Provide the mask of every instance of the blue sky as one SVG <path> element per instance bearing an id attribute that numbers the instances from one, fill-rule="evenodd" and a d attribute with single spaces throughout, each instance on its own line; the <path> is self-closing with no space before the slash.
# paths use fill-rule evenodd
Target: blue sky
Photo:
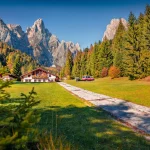
<path id="1" fill-rule="evenodd" d="M 42 18 L 45 24 L 46 28 L 48 28 L 50 32 L 56 35 L 61 40 L 77 42 L 84 48 L 88 46 L 96 41 L 101 40 L 106 27 L 110 22 L 111 18 L 123 18 L 128 19 L 129 12 L 132 11 L 137 17 L 140 12 L 144 12 L 146 4 L 150 4 L 150 0 L 107 0 L 103 1 L 99 0 L 5 0 L 0 3 L 0 18 L 2 18 L 5 23 L 20 24 L 25 32 L 26 28 L 32 26 L 35 20 Z"/>

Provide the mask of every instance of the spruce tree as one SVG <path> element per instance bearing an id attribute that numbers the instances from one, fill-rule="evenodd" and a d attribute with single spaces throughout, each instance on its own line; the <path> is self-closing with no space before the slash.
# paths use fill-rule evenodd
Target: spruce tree
<path id="1" fill-rule="evenodd" d="M 147 41 L 146 34 L 147 36 L 147 31 L 145 27 L 146 27 L 146 22 L 145 17 L 141 12 L 138 19 L 139 34 L 138 38 L 140 50 L 140 60 L 139 62 L 141 70 L 140 78 L 148 76 L 150 73 L 150 51 L 148 50 Z"/>
<path id="2" fill-rule="evenodd" d="M 17 81 L 21 80 L 20 79 L 21 74 L 22 76 L 21 70 L 21 66 L 22 66 L 19 58 L 17 58 L 14 65 L 13 70 L 13 74 L 17 77 Z"/>
<path id="3" fill-rule="evenodd" d="M 88 60 L 87 59 L 88 49 L 85 49 L 83 53 L 82 51 L 81 60 L 81 68 L 80 73 L 80 77 L 81 79 L 83 75 L 87 75 L 87 62 Z"/>
<path id="4" fill-rule="evenodd" d="M 101 46 L 102 42 L 101 44 L 97 43 L 95 43 L 93 50 L 91 61 L 92 60 L 91 68 L 93 69 L 91 71 L 93 76 L 96 77 L 100 77 L 102 68 L 101 69 L 101 65 L 100 62 L 101 64 L 101 59 L 100 55 L 101 51 Z"/>
<path id="5" fill-rule="evenodd" d="M 93 45 L 91 44 L 90 48 L 87 55 L 87 62 L 86 66 L 87 70 L 87 75 L 92 75 L 92 57 L 93 49 Z"/>
<path id="6" fill-rule="evenodd" d="M 121 72 L 121 76 L 125 75 L 124 74 L 123 58 L 124 42 L 125 35 L 125 31 L 126 31 L 121 19 L 120 19 L 118 27 L 114 38 L 112 42 L 112 46 L 113 56 L 114 60 L 113 58 L 113 65 L 118 68 L 119 68 Z"/>
<path id="7" fill-rule="evenodd" d="M 137 56 L 139 48 L 138 49 L 137 34 L 138 34 L 137 30 L 136 19 L 133 13 L 131 12 L 129 16 L 128 22 L 129 26 L 128 27 L 128 31 L 126 37 L 125 50 L 126 48 L 125 55 L 124 63 L 126 70 L 126 72 L 125 72 L 127 76 L 129 76 L 130 79 L 134 79 L 137 78 L 138 73 L 137 72 L 137 63 L 139 60 L 139 56 Z"/>
<path id="8" fill-rule="evenodd" d="M 72 54 L 70 50 L 68 50 L 67 57 L 66 56 L 65 70 L 65 74 L 69 79 L 71 76 L 73 64 L 73 58 Z"/>
<path id="9" fill-rule="evenodd" d="M 143 15 L 141 14 L 138 19 L 137 21 L 135 18 L 134 16 L 133 18 L 133 14 L 130 14 L 129 19 L 129 26 L 130 24 L 127 34 L 125 47 L 126 49 L 125 54 L 126 54 L 124 63 L 126 66 L 126 72 L 130 79 L 142 78 L 146 76 L 147 76 L 148 72 L 149 58 L 149 53 L 146 48 L 145 46 L 146 40 L 145 42 L 144 28 L 143 23 L 144 23 L 143 19 Z"/>
<path id="10" fill-rule="evenodd" d="M 77 53 L 74 59 L 74 64 L 73 62 L 74 66 L 73 64 L 72 75 L 75 77 L 80 77 L 81 65 L 81 58 L 82 52 L 77 52 Z"/>
<path id="11" fill-rule="evenodd" d="M 101 73 L 103 68 L 108 68 L 112 65 L 113 61 L 113 57 L 111 47 L 111 42 L 107 39 L 105 38 L 101 44 L 100 46 L 99 55 L 99 71 L 101 75 Z"/>
<path id="12" fill-rule="evenodd" d="M 148 5 L 146 6 L 145 15 L 145 36 L 147 49 L 150 50 L 150 5 Z"/>

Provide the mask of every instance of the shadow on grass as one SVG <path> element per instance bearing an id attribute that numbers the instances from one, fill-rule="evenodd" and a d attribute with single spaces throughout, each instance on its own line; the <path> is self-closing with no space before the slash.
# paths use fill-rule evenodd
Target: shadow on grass
<path id="1" fill-rule="evenodd" d="M 145 138 L 140 137 L 129 129 L 116 122 L 112 119 L 111 115 L 99 108 L 84 106 L 86 107 L 77 107 L 73 105 L 69 105 L 68 107 L 52 106 L 48 106 L 40 109 L 36 108 L 41 115 L 41 120 L 36 126 L 39 130 L 39 134 L 45 132 L 51 132 L 56 137 L 62 136 L 63 140 L 69 142 L 72 146 L 79 150 L 97 150 L 104 149 L 109 150 L 115 149 L 113 150 L 120 149 L 127 150 L 131 149 L 135 150 L 142 150 L 140 149 L 149 150 L 150 148 L 150 142 L 143 139 Z M 103 107 L 106 109 L 113 110 L 119 114 L 124 116 L 124 111 L 128 109 L 128 106 L 124 106 L 122 103 L 117 105 L 109 106 L 107 105 Z M 10 103 L 19 103 L 23 100 L 19 98 L 13 98 Z M 145 115 L 142 119 L 143 123 L 147 119 Z M 118 105 L 122 105 L 120 110 L 117 110 Z M 134 115 L 131 112 L 130 115 Z"/>
<path id="2" fill-rule="evenodd" d="M 117 123 L 113 120 L 109 114 L 100 109 L 96 109 L 93 107 L 78 107 L 71 105 L 63 108 L 58 106 L 47 107 L 38 110 L 41 114 L 41 120 L 37 126 L 41 132 L 45 129 L 50 132 L 51 130 L 56 137 L 60 135 L 64 137 L 67 141 L 71 143 L 71 145 L 75 146 L 80 150 L 94 150 L 107 149 L 105 150 L 114 149 L 123 149 L 127 150 L 132 149 L 134 150 L 143 149 L 147 150 L 150 149 L 150 143 L 145 140 L 144 139 L 144 138 L 138 136 L 133 132 L 129 129 Z"/>
<path id="3" fill-rule="evenodd" d="M 3 101 L 1 101 L 1 104 L 9 104 L 7 105 L 16 104 L 14 103 L 18 104 L 24 101 L 24 98 L 10 98 L 10 99 Z"/>

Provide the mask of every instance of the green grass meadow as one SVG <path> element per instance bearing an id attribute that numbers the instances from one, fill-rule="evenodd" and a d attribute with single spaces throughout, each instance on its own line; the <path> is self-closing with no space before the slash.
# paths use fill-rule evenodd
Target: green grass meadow
<path id="1" fill-rule="evenodd" d="M 150 82 L 142 81 L 138 80 L 132 81 L 130 81 L 126 78 L 119 78 L 115 79 L 105 78 L 99 78 L 101 79 L 97 79 L 94 81 L 81 81 L 77 82 L 73 80 L 68 80 L 64 82 L 68 82 L 66 83 L 88 90 L 98 93 L 107 95 L 113 97 L 122 99 L 138 104 L 150 107 Z"/>
<path id="2" fill-rule="evenodd" d="M 79 150 L 101 150 L 99 149 L 108 150 L 150 150 L 150 143 L 136 133 L 112 119 L 110 115 L 101 109 L 97 109 L 93 106 L 83 100 L 80 99 L 70 93 L 56 83 L 15 83 L 11 87 L 6 89 L 10 94 L 11 92 L 12 99 L 16 99 L 20 97 L 20 93 L 28 93 L 34 86 L 37 93 L 37 99 L 40 99 L 41 101 L 39 105 L 35 107 L 41 114 L 41 121 L 35 126 L 39 128 L 39 132 L 51 131 L 55 137 L 61 136 L 65 141 L 70 143 L 74 149 Z M 120 81 L 111 84 L 110 89 L 108 85 L 110 82 L 102 83 L 100 79 L 93 82 L 77 82 L 71 81 L 67 82 L 78 86 L 83 87 L 87 87 L 87 89 L 97 92 L 102 92 L 105 94 L 109 94 L 110 90 L 108 93 L 106 91 L 111 89 L 112 90 L 111 94 L 117 88 L 119 89 L 118 84 L 119 86 Z M 140 88 L 144 86 L 149 86 L 147 85 L 139 85 Z M 122 86 L 122 90 L 120 89 L 121 92 L 126 87 Z M 94 86 L 90 88 L 91 84 Z M 131 87 L 129 86 L 128 92 Z M 104 90 L 102 90 L 104 86 Z"/>

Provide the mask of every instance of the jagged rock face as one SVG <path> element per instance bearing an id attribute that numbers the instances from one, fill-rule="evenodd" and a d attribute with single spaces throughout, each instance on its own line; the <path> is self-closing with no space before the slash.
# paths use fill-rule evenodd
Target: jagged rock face
<path id="1" fill-rule="evenodd" d="M 12 34 L 11 35 L 12 40 L 12 44 L 10 44 L 12 46 L 17 49 L 19 49 L 24 52 L 32 56 L 33 56 L 33 51 L 31 47 L 28 45 L 30 45 L 28 39 L 27 35 L 22 29 L 20 25 L 7 24 L 8 29 L 10 30 Z M 5 42 L 9 44 L 9 43 L 5 41 L 3 42 Z"/>
<path id="2" fill-rule="evenodd" d="M 103 35 L 102 42 L 105 36 L 108 40 L 112 40 L 114 37 L 119 24 L 120 19 L 112 19 L 109 25 L 108 24 L 105 32 L 104 33 L 104 37 Z M 128 28 L 128 24 L 126 20 L 122 18 L 121 19 L 121 20 L 126 30 Z"/>
<path id="3" fill-rule="evenodd" d="M 24 31 L 23 33 L 21 26 L 19 25 L 7 24 L 7 27 L 12 31 L 14 31 L 12 32 L 16 34 L 18 38 L 20 38 L 24 35 Z"/>
<path id="4" fill-rule="evenodd" d="M 47 66 L 51 66 L 53 63 L 52 53 L 50 52 L 50 48 L 48 44 L 51 36 L 51 32 L 50 34 L 49 31 L 45 28 L 44 21 L 43 23 L 42 19 L 37 19 L 39 20 L 35 21 L 33 26 L 27 29 L 27 35 L 30 45 L 33 49 L 33 56 L 38 60 L 40 64 Z"/>
<path id="5" fill-rule="evenodd" d="M 49 32 L 45 27 L 44 23 L 41 18 L 35 21 L 33 26 L 28 28 L 27 29 L 26 33 L 23 31 L 20 25 L 16 25 L 8 24 L 6 25 L 0 18 L 0 41 L 6 42 L 7 43 L 13 47 L 27 53 L 28 54 L 32 56 L 42 65 L 49 66 L 53 65 L 64 66 L 66 58 L 66 55 L 69 49 L 73 54 L 74 55 L 78 51 L 80 51 L 80 47 L 78 43 L 76 44 L 69 42 L 62 41 L 60 42 L 58 38 L 54 35 Z"/>
<path id="6" fill-rule="evenodd" d="M 0 19 L 0 40 L 9 44 L 12 45 L 12 33 L 7 26 L 3 21 L 4 20 Z"/>

